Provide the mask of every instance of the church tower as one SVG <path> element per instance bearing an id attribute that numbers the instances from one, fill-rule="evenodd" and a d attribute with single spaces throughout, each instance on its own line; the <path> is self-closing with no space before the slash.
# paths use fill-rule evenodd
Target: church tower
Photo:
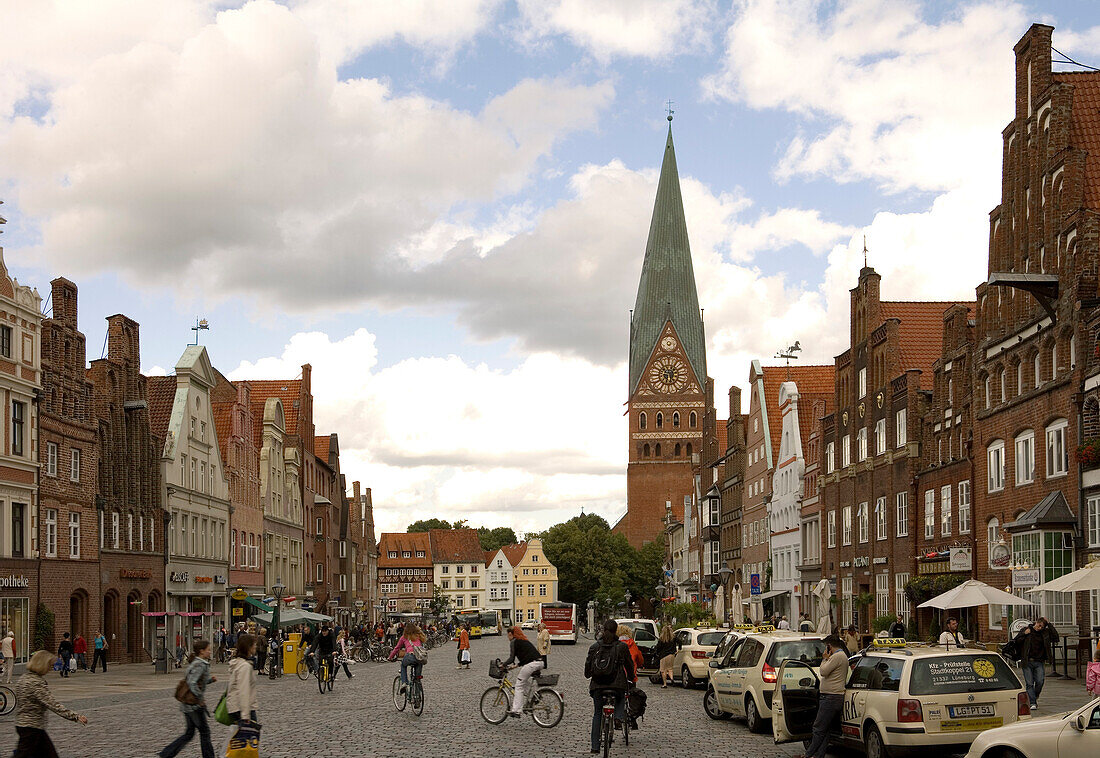
<path id="1" fill-rule="evenodd" d="M 694 490 L 693 455 L 701 452 L 705 406 L 706 363 L 704 330 L 695 283 L 670 123 L 635 306 L 631 316 L 629 355 L 629 460 L 627 476 L 627 513 L 614 527 L 636 547 L 653 540 L 664 531 L 666 516 L 683 521 L 685 504 L 690 504 Z"/>

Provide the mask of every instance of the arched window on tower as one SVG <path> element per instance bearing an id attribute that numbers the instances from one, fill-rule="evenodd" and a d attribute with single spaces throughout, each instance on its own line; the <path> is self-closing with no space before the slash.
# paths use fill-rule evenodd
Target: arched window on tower
<path id="1" fill-rule="evenodd" d="M 689 416 L 689 424 L 690 428 L 697 428 L 697 415 L 695 411 L 692 411 Z"/>
<path id="2" fill-rule="evenodd" d="M 643 448 L 643 457 L 650 457 L 650 444 L 646 443 Z"/>
<path id="3" fill-rule="evenodd" d="M 693 448 L 692 443 L 687 443 L 686 448 L 686 454 L 689 459 L 692 457 L 693 453 Z"/>
<path id="4" fill-rule="evenodd" d="M 660 443 L 656 443 L 655 448 L 655 457 L 661 457 L 662 454 L 661 445 Z"/>
<path id="5" fill-rule="evenodd" d="M 663 429 L 663 413 L 659 411 L 656 415 L 656 429 Z"/>
<path id="6" fill-rule="evenodd" d="M 672 419 L 673 428 L 680 428 L 680 416 L 678 412 L 674 412 Z"/>
<path id="7" fill-rule="evenodd" d="M 647 427 L 647 416 L 645 412 L 641 412 L 639 416 L 639 428 L 644 431 Z"/>
<path id="8" fill-rule="evenodd" d="M 674 450 L 674 453 L 675 457 L 679 458 L 680 457 L 682 452 L 680 443 L 676 443 Z"/>

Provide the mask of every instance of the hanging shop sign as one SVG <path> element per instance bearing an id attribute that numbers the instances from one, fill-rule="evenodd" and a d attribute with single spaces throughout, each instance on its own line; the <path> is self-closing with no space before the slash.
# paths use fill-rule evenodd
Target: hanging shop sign
<path id="1" fill-rule="evenodd" d="M 221 585 L 227 584 L 227 580 L 226 576 L 222 575 L 214 575 L 214 583 L 217 584 L 223 584 Z"/>
<path id="2" fill-rule="evenodd" d="M 1014 569 L 1012 573 L 1012 586 L 1015 588 L 1029 588 L 1038 586 L 1040 583 L 1040 569 L 1032 569 Z"/>
<path id="3" fill-rule="evenodd" d="M 973 568 L 972 551 L 971 547 L 951 547 L 949 554 L 950 570 L 954 572 L 957 571 L 968 571 Z"/>

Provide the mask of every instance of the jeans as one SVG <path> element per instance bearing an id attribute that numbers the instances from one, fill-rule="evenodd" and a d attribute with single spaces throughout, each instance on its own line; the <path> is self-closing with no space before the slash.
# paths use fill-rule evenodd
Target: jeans
<path id="1" fill-rule="evenodd" d="M 85 653 L 76 653 L 77 662 L 77 666 L 79 670 L 86 670 L 87 668 Z"/>
<path id="2" fill-rule="evenodd" d="M 1035 706 L 1044 686 L 1045 678 L 1045 663 L 1042 661 L 1022 661 L 1020 665 L 1024 678 L 1030 705 Z"/>
<path id="3" fill-rule="evenodd" d="M 400 673 L 400 677 L 403 684 L 409 684 L 409 679 L 408 670 L 412 667 L 414 676 L 421 674 L 422 666 L 416 659 L 415 655 L 411 652 L 405 654 L 401 660 Z"/>
<path id="4" fill-rule="evenodd" d="M 58 755 L 48 735 L 44 730 L 27 727 L 15 727 L 18 735 L 18 742 L 14 752 L 12 758 L 58 758 Z"/>
<path id="5" fill-rule="evenodd" d="M 515 685 L 512 707 L 512 712 L 517 713 L 521 713 L 527 697 L 535 682 L 535 676 L 543 667 L 543 663 L 541 659 L 537 659 L 520 667 L 517 671 L 517 677 Z"/>
<path id="6" fill-rule="evenodd" d="M 593 700 L 594 708 L 591 730 L 591 747 L 593 751 L 600 749 L 602 717 L 602 708 L 604 695 L 613 694 L 615 698 L 615 718 L 622 720 L 625 716 L 625 693 L 621 690 L 606 689 L 608 690 L 591 690 L 590 694 Z"/>
<path id="7" fill-rule="evenodd" d="M 60 673 L 61 677 L 68 677 L 70 673 L 69 666 L 70 661 L 72 657 L 71 654 L 61 655 L 61 659 L 62 667 Z"/>
<path id="8" fill-rule="evenodd" d="M 805 754 L 806 758 L 825 758 L 829 735 L 833 724 L 842 712 L 844 696 L 840 694 L 822 694 L 819 698 L 818 710 L 812 730 L 812 739 Z"/>
<path id="9" fill-rule="evenodd" d="M 160 758 L 174 758 L 193 737 L 197 731 L 199 735 L 202 758 L 215 758 L 206 711 L 202 708 L 185 712 L 186 731 L 159 753 Z"/>

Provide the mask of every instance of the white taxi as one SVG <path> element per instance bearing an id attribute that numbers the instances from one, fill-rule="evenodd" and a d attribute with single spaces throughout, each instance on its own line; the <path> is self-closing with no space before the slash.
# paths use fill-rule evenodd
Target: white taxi
<path id="1" fill-rule="evenodd" d="M 727 632 L 724 630 L 711 627 L 681 628 L 675 632 L 675 639 L 679 645 L 672 662 L 672 671 L 679 677 L 681 685 L 686 689 L 694 687 L 698 682 L 707 680 L 709 671 L 708 665 L 712 655 Z"/>
<path id="2" fill-rule="evenodd" d="M 1100 697 L 1077 710 L 1055 715 L 1020 721 L 984 732 L 975 739 L 966 758 L 999 758 L 1007 755 L 1034 758 L 1041 756 L 1052 758 L 1092 758 L 1100 754 Z"/>
<path id="3" fill-rule="evenodd" d="M 710 718 L 719 719 L 734 716 L 744 717 L 751 732 L 764 732 L 766 720 L 772 717 L 773 697 L 780 667 L 788 660 L 801 662 L 815 671 L 820 666 L 825 648 L 823 637 L 792 631 L 777 631 L 768 626 L 749 631 L 729 649 L 724 658 L 710 661 L 710 679 L 704 701 L 704 710 Z"/>
<path id="4" fill-rule="evenodd" d="M 999 653 L 973 649 L 955 649 L 911 644 L 899 639 L 875 640 L 871 646 L 853 660 L 846 685 L 839 732 L 833 734 L 831 742 L 865 751 L 869 758 L 880 758 L 926 747 L 936 747 L 938 752 L 962 752 L 984 731 L 1031 717 L 1028 700 L 1020 680 Z M 819 672 L 801 661 L 788 661 L 779 668 L 772 732 L 776 743 L 810 739 L 818 703 Z"/>

